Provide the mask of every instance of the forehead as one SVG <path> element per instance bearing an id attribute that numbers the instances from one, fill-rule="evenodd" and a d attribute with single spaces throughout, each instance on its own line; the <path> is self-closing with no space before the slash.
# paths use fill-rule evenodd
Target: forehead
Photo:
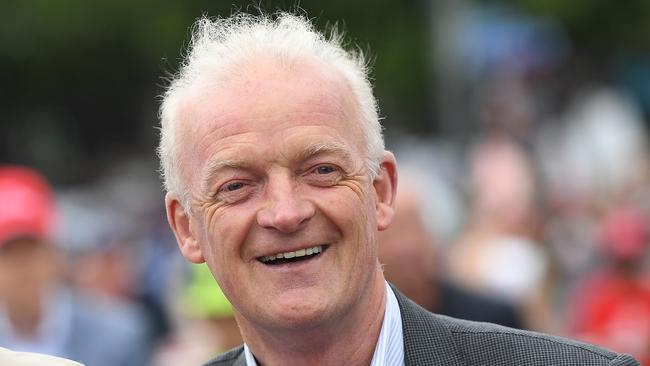
<path id="1" fill-rule="evenodd" d="M 251 126 L 256 118 L 267 119 L 277 116 L 281 117 L 285 114 L 297 115 L 306 114 L 336 114 L 351 118 L 354 111 L 354 98 L 346 81 L 340 73 L 320 60 L 312 59 L 290 62 L 286 62 L 271 59 L 267 61 L 253 60 L 240 62 L 236 67 L 228 68 L 229 73 L 224 72 L 207 77 L 192 90 L 188 103 L 189 111 L 197 125 L 209 128 L 220 127 L 239 120 L 246 120 Z"/>
<path id="2" fill-rule="evenodd" d="M 345 78 L 337 71 L 320 60 L 309 59 L 298 62 L 282 62 L 275 60 L 241 62 L 236 69 L 240 72 L 213 75 L 195 86 L 187 93 L 181 115 L 184 145 L 192 148 L 192 153 L 200 155 L 201 160 L 207 159 L 221 145 L 234 139 L 243 139 L 261 134 L 269 136 L 280 133 L 315 135 L 322 133 L 351 141 L 356 145 L 361 145 L 361 132 L 355 98 Z"/>

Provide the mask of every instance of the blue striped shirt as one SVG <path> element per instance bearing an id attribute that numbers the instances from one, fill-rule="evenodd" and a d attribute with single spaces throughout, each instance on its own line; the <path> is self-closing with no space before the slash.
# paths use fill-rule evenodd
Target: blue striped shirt
<path id="1" fill-rule="evenodd" d="M 388 284 L 386 282 L 386 301 L 385 312 L 380 333 L 370 366 L 404 366 L 403 332 L 401 320 L 401 315 L 396 296 Z M 245 357 L 247 366 L 258 366 L 248 346 L 244 344 Z"/>

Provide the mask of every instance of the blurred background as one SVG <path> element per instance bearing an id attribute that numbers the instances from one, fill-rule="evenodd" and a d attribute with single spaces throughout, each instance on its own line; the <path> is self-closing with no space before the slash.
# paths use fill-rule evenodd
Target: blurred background
<path id="1" fill-rule="evenodd" d="M 64 282 L 76 291 L 132 308 L 143 326 L 147 365 L 196 364 L 240 341 L 228 307 L 203 266 L 191 267 L 182 260 L 166 222 L 156 157 L 158 96 L 163 90 L 167 74 L 175 72 L 193 21 L 202 14 L 227 16 L 236 9 L 250 12 L 301 9 L 322 29 L 334 23 L 348 32 L 348 41 L 369 52 L 373 59 L 373 76 L 389 149 L 397 154 L 401 176 L 396 224 L 382 235 L 382 260 L 388 279 L 425 307 L 443 313 L 579 338 L 632 354 L 650 364 L 650 282 L 648 257 L 650 201 L 648 130 L 650 110 L 650 2 L 642 0 L 619 2 L 591 0 L 501 0 L 313 1 L 296 4 L 292 1 L 227 2 L 194 0 L 171 2 L 152 1 L 4 0 L 0 4 L 0 164 L 22 164 L 38 170 L 54 185 L 59 217 L 56 243 L 66 258 Z"/>

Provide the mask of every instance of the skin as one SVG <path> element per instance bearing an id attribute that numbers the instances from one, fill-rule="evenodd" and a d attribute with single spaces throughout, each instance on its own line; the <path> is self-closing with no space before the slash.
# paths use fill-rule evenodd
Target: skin
<path id="1" fill-rule="evenodd" d="M 394 195 L 397 177 L 394 156 L 389 152 L 383 152 L 379 177 L 371 181 L 363 161 L 361 133 L 353 96 L 344 78 L 329 66 L 314 58 L 292 63 L 250 61 L 238 77 L 211 76 L 224 86 L 217 88 L 200 85 L 189 91 L 183 112 L 184 120 L 183 138 L 192 149 L 183 150 L 181 163 L 185 180 L 191 188 L 191 214 L 187 215 L 174 195 L 167 194 L 166 204 L 169 221 L 184 256 L 193 263 L 206 262 L 215 278 L 231 302 L 244 339 L 262 365 L 369 364 L 382 323 L 386 297 L 384 279 L 377 257 L 377 231 L 387 228 L 392 219 Z M 269 266 L 258 261 L 263 256 L 317 246 L 322 244 L 327 249 L 316 258 L 287 265 Z"/>
<path id="2" fill-rule="evenodd" d="M 58 283 L 61 268 L 58 256 L 52 246 L 37 239 L 24 237 L 15 239 L 6 243 L 0 243 L 0 301 L 5 309 L 10 322 L 15 331 L 26 337 L 32 337 L 37 330 L 43 312 L 41 306 L 47 295 Z"/>

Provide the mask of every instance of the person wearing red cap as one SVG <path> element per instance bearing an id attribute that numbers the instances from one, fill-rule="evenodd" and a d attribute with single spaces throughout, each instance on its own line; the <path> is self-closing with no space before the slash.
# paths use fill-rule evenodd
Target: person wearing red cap
<path id="1" fill-rule="evenodd" d="M 0 346 L 14 351 L 29 352 L 67 358 L 95 366 L 141 366 L 146 364 L 148 346 L 145 329 L 132 312 L 127 312 L 115 305 L 85 296 L 65 284 L 63 257 L 54 242 L 57 213 L 53 191 L 48 182 L 34 170 L 19 166 L 0 166 Z M 0 365 L 12 365 L 17 356 L 23 361 L 27 356 L 7 351 L 0 353 Z M 59 365 L 62 363 L 47 363 L 43 357 L 35 356 L 33 365 Z"/>
<path id="2" fill-rule="evenodd" d="M 52 191 L 45 179 L 31 169 L 15 166 L 0 167 L 0 303 L 5 314 L 2 327 L 6 329 L 11 327 L 17 338 L 27 339 L 36 337 L 43 317 L 41 306 L 43 296 L 53 284 L 56 278 L 57 264 L 52 248 L 47 244 L 52 236 L 55 212 Z M 11 351 L 3 348 L 0 352 L 0 364 L 5 365 L 79 365 L 78 363 L 35 353 Z M 42 351 L 56 351 L 54 344 L 44 345 Z"/>
<path id="3" fill-rule="evenodd" d="M 650 232 L 649 217 L 641 210 L 634 207 L 615 208 L 605 216 L 602 225 L 602 249 L 606 260 L 606 264 L 590 273 L 574 292 L 575 296 L 572 311 L 575 319 L 572 330 L 576 336 L 586 341 L 628 353 L 640 360 L 643 365 L 650 365 L 650 277 L 644 265 L 650 240 Z"/>
<path id="4" fill-rule="evenodd" d="M 27 239 L 45 242 L 49 241 L 53 234 L 55 214 L 55 207 L 52 190 L 46 180 L 38 173 L 25 167 L 15 166 L 5 166 L 0 168 L 0 210 L 0 245 L 5 245 L 17 239 Z"/>

